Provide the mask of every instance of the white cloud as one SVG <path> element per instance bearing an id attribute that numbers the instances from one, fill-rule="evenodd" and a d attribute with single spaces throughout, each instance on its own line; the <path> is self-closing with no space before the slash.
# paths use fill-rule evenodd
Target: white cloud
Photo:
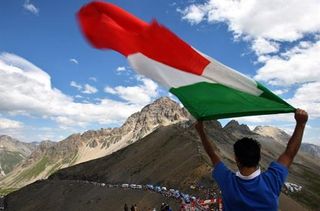
<path id="1" fill-rule="evenodd" d="M 268 58 L 265 63 L 257 72 L 255 79 L 266 82 L 272 85 L 277 86 L 282 88 L 278 90 L 278 94 L 288 91 L 288 88 L 295 88 L 293 97 L 286 100 L 295 107 L 304 108 L 309 114 L 312 119 L 320 117 L 320 66 L 320 62 L 319 58 L 320 52 L 320 40 L 314 43 L 302 41 L 296 46 L 281 54 L 281 55 Z"/>
<path id="2" fill-rule="evenodd" d="M 312 128 L 307 128 L 307 133 L 308 131 L 309 135 L 310 136 L 304 137 L 304 141 L 307 142 L 315 144 L 320 146 L 320 141 L 319 137 L 320 131 L 320 127 L 310 127 Z"/>
<path id="3" fill-rule="evenodd" d="M 70 62 L 75 64 L 79 64 L 78 60 L 74 59 L 76 58 L 73 58 L 69 59 Z"/>
<path id="4" fill-rule="evenodd" d="M 203 21 L 207 13 L 209 8 L 206 7 L 206 5 L 201 5 L 197 4 L 199 5 L 191 5 L 183 10 L 179 9 L 176 10 L 181 13 L 182 13 L 183 17 L 181 18 L 188 21 L 192 24 L 198 24 Z"/>
<path id="5" fill-rule="evenodd" d="M 92 123 L 99 124 L 113 124 L 122 122 L 131 114 L 141 109 L 143 105 L 140 103 L 136 104 L 129 102 L 122 102 L 108 99 L 104 99 L 97 103 L 76 103 L 73 98 L 65 94 L 60 90 L 52 86 L 50 76 L 45 72 L 28 61 L 23 58 L 13 54 L 7 53 L 0 53 L 0 114 L 10 113 L 11 115 L 24 114 L 40 118 L 51 119 L 59 123 L 68 125 L 73 124 L 81 126 Z M 149 82 L 146 82 L 146 87 L 150 87 Z"/>
<path id="6" fill-rule="evenodd" d="M 279 114 L 267 115 L 251 116 L 232 118 L 234 119 L 241 122 L 251 123 L 260 124 L 269 124 L 274 123 L 293 122 L 295 121 L 292 113 L 289 113 L 285 114 Z"/>
<path id="7" fill-rule="evenodd" d="M 70 84 L 70 86 L 74 87 L 80 91 L 85 94 L 93 94 L 98 92 L 98 89 L 93 86 L 92 86 L 88 84 L 84 84 L 83 86 L 74 81 L 71 81 Z"/>
<path id="8" fill-rule="evenodd" d="M 97 78 L 95 77 L 89 77 L 89 80 L 96 82 L 97 82 Z"/>
<path id="9" fill-rule="evenodd" d="M 112 94 L 115 94 L 113 95 L 117 94 L 117 92 L 114 88 L 108 86 L 104 88 L 104 92 Z"/>
<path id="10" fill-rule="evenodd" d="M 254 63 L 264 63 L 270 59 L 271 58 L 273 58 L 271 56 L 267 55 L 259 55 L 257 59 L 257 62 Z"/>
<path id="11" fill-rule="evenodd" d="M 5 118 L 1 118 L 0 116 L 0 129 L 16 129 L 21 128 L 23 127 L 23 123 L 18 121 L 13 120 Z"/>
<path id="12" fill-rule="evenodd" d="M 75 119 L 69 118 L 65 116 L 57 116 L 59 117 L 55 117 L 54 119 L 58 124 L 64 126 L 62 127 L 69 126 L 76 126 L 74 125 L 81 126 L 85 126 L 86 124 L 86 122 L 77 122 Z"/>
<path id="13" fill-rule="evenodd" d="M 305 34 L 319 32 L 320 30 L 320 5 L 318 0 L 307 0 L 303 1 L 297 0 L 286 1 L 272 0 L 209 0 L 202 4 L 192 4 L 183 10 L 183 18 L 193 24 L 203 21 L 207 21 L 208 23 L 223 22 L 227 23 L 230 31 L 232 31 L 236 37 L 243 36 L 248 36 L 252 38 L 262 38 L 270 40 L 287 41 L 293 41 L 302 38 Z"/>
<path id="14" fill-rule="evenodd" d="M 290 99 L 288 99 L 288 102 L 297 107 L 302 108 L 308 111 L 309 114 L 311 119 L 318 118 L 320 117 L 320 81 L 316 81 L 318 82 L 307 83 L 298 88 L 294 96 Z"/>
<path id="15" fill-rule="evenodd" d="M 122 72 L 126 71 L 126 68 L 124 66 L 121 66 L 117 67 L 116 71 L 118 72 Z"/>
<path id="16" fill-rule="evenodd" d="M 120 66 L 119 65 L 116 69 L 116 74 L 119 75 L 123 75 L 130 76 L 132 74 L 132 70 L 131 72 L 130 67 Z"/>
<path id="17" fill-rule="evenodd" d="M 252 50 L 258 55 L 273 53 L 278 52 L 279 50 L 279 44 L 275 42 L 270 41 L 263 38 L 259 38 L 255 40 L 254 39 L 252 46 Z"/>
<path id="18" fill-rule="evenodd" d="M 83 89 L 82 93 L 87 94 L 93 94 L 98 92 L 98 89 L 88 84 L 85 84 L 83 88 Z"/>
<path id="19" fill-rule="evenodd" d="M 113 88 L 108 86 L 103 90 L 107 93 L 108 93 L 119 96 L 121 98 L 131 103 L 137 104 L 141 104 L 141 105 L 149 103 L 155 98 L 158 97 L 158 93 L 157 88 L 158 90 L 158 85 L 153 81 L 149 79 L 141 77 L 137 77 L 137 79 L 140 83 L 139 85 L 135 86 L 130 86 L 126 87 L 122 86 L 118 86 Z"/>
<path id="20" fill-rule="evenodd" d="M 74 133 L 78 133 L 83 130 L 83 128 L 71 127 L 45 127 L 33 126 L 30 124 L 24 124 L 23 127 L 17 128 L 0 129 L 0 134 L 5 134 L 24 142 L 30 142 L 46 140 L 56 141 L 60 141 L 67 137 L 71 134 Z"/>
<path id="21" fill-rule="evenodd" d="M 281 95 L 286 93 L 290 90 L 286 89 L 277 89 L 279 90 L 274 90 L 273 93 L 275 93 L 277 95 Z"/>
<path id="22" fill-rule="evenodd" d="M 306 48 L 299 45 L 288 51 L 279 56 L 271 57 L 265 61 L 265 65 L 260 68 L 257 72 L 257 74 L 255 77 L 256 80 L 265 81 L 272 85 L 285 86 L 301 83 L 316 81 L 320 81 L 320 62 L 319 58 L 320 52 L 320 41 L 310 45 Z"/>
<path id="23" fill-rule="evenodd" d="M 36 15 L 40 14 L 39 13 L 39 8 L 37 8 L 34 4 L 30 3 L 30 0 L 26 0 L 23 5 L 23 8 L 28 11 Z"/>
<path id="24" fill-rule="evenodd" d="M 74 87 L 79 90 L 83 89 L 82 88 L 82 86 L 74 81 L 71 81 L 70 84 L 70 86 Z"/>

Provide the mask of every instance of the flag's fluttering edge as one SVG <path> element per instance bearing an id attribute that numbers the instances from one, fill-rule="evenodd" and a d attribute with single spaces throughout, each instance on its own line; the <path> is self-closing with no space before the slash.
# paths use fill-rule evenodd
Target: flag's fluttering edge
<path id="1" fill-rule="evenodd" d="M 78 16 L 81 28 L 85 36 L 94 47 L 101 49 L 112 49 L 124 55 L 128 60 L 131 66 L 139 73 L 156 81 L 160 84 L 168 88 L 171 93 L 178 97 L 187 110 L 197 119 L 204 120 L 243 116 L 292 112 L 296 109 L 267 89 L 259 83 L 224 65 L 195 49 L 181 39 L 165 27 L 153 20 L 150 24 L 141 20 L 124 10 L 110 3 L 98 2 L 91 2 L 80 9 Z"/>

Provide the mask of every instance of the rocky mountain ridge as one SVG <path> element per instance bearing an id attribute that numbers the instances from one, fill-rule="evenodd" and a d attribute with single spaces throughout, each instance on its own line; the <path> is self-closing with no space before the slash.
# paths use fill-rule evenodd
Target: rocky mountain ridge
<path id="1" fill-rule="evenodd" d="M 81 133 L 73 134 L 59 142 L 44 141 L 37 145 L 35 149 L 22 164 L 4 178 L 0 180 L 0 187 L 18 188 L 37 180 L 46 178 L 60 169 L 72 166 L 89 166 L 73 172 L 73 167 L 69 168 L 73 176 L 69 177 L 63 173 L 61 178 L 77 178 L 78 177 L 95 179 L 101 173 L 91 174 L 100 169 L 105 169 L 110 172 L 102 172 L 102 174 L 109 175 L 107 179 L 114 178 L 111 182 L 128 180 L 128 173 L 133 177 L 129 180 L 135 182 L 141 176 L 141 182 L 148 182 L 147 177 L 156 177 L 157 174 L 151 175 L 152 169 L 145 172 L 144 167 L 157 165 L 166 166 L 176 158 L 167 156 L 171 149 L 160 146 L 153 142 L 149 147 L 151 152 L 147 152 L 144 144 L 137 145 L 143 147 L 143 150 L 135 147 L 132 153 L 136 153 L 138 157 L 132 157 L 119 153 L 132 146 L 137 146 L 135 143 L 150 137 L 161 142 L 161 137 L 165 137 L 166 141 L 166 145 L 170 146 L 171 141 L 175 143 L 175 147 L 183 149 L 183 147 L 178 145 L 179 142 L 188 145 L 188 141 L 192 141 L 195 151 L 188 148 L 190 154 L 186 153 L 186 157 L 182 157 L 182 164 L 187 167 L 188 159 L 196 159 L 204 161 L 208 164 L 208 160 L 199 144 L 198 137 L 193 131 L 193 121 L 186 110 L 182 108 L 175 102 L 167 98 L 160 98 L 153 103 L 144 107 L 141 111 L 133 114 L 129 117 L 121 127 L 117 128 L 108 128 L 97 130 L 92 130 Z M 208 135 L 216 141 L 218 146 L 220 155 L 224 158 L 225 162 L 232 167 L 236 167 L 233 161 L 233 152 L 231 147 L 235 140 L 245 136 L 255 138 L 262 144 L 264 157 L 261 165 L 265 167 L 284 150 L 285 138 L 290 135 L 285 136 L 279 129 L 275 128 L 268 134 L 261 132 L 266 130 L 262 126 L 255 130 L 251 131 L 247 125 L 240 125 L 237 121 L 233 120 L 223 127 L 218 121 L 209 121 L 205 123 L 208 130 Z M 298 176 L 293 177 L 293 181 L 298 183 L 303 181 L 301 175 L 300 169 L 307 164 L 309 169 L 318 168 L 316 160 L 305 153 L 300 153 L 295 160 L 295 165 L 294 170 Z M 109 159 L 114 160 L 113 167 L 104 167 L 104 161 L 95 164 L 97 169 L 90 170 L 91 168 L 88 163 L 95 163 L 95 159 L 99 160 L 105 156 Z M 115 161 L 119 161 L 123 156 L 127 159 L 122 162 L 129 162 L 128 160 L 132 159 L 137 163 L 121 168 L 116 168 L 120 164 L 115 165 Z M 180 180 L 172 175 L 178 174 L 178 170 L 174 170 L 175 173 L 170 174 L 173 178 L 169 184 L 180 184 Z M 163 182 L 167 180 L 160 177 L 156 182 Z M 61 175 L 60 172 L 66 172 L 62 170 L 53 175 Z M 201 175 L 195 172 L 197 179 Z M 158 152 L 151 150 L 160 148 Z M 208 167 L 203 166 L 201 172 Z M 186 168 L 181 166 L 179 171 Z M 86 175 L 83 171 L 87 171 L 89 175 Z M 151 155 L 150 160 L 146 155 Z M 175 166 L 180 166 L 179 161 Z M 180 179 L 185 175 L 180 175 Z M 183 151 L 179 152 L 182 156 Z M 143 172 L 138 175 L 137 172 Z M 313 173 L 307 173 L 313 176 Z M 159 159 L 159 163 L 155 161 Z M 142 154 L 137 153 L 141 151 Z M 161 171 L 167 171 L 167 169 Z"/>
<path id="2" fill-rule="evenodd" d="M 22 142 L 9 136 L 5 135 L 0 135 L 0 150 L 12 151 L 16 151 L 19 152 L 25 156 L 29 156 L 35 148 L 35 144 Z"/>
<path id="3" fill-rule="evenodd" d="M 105 204 L 111 203 L 115 208 L 123 205 L 123 200 L 130 200 L 123 192 L 119 199 L 108 200 L 108 196 L 113 193 L 107 190 L 99 192 L 99 199 L 86 193 L 86 200 L 82 197 L 84 193 L 81 186 L 74 185 L 73 181 L 90 181 L 108 184 L 155 184 L 177 189 L 186 192 L 191 191 L 190 186 L 218 187 L 210 177 L 211 166 L 209 159 L 201 145 L 199 138 L 192 124 L 194 122 L 190 121 L 159 127 L 145 137 L 110 155 L 62 169 L 51 175 L 48 180 L 39 181 L 9 195 L 8 199 L 9 207 L 16 208 L 28 206 L 28 200 L 37 198 L 42 194 L 46 194 L 46 203 L 42 200 L 34 200 L 30 205 L 34 209 L 41 209 L 47 207 L 47 203 L 63 205 L 65 203 L 74 210 L 82 208 L 89 210 L 102 210 L 100 203 Z M 235 121 L 231 123 L 232 131 L 229 126 L 222 127 L 220 123 L 215 121 L 209 121 L 204 123 L 207 135 L 218 148 L 218 153 L 226 165 L 236 171 L 232 146 L 236 140 L 244 136 L 255 138 L 262 144 L 262 151 L 261 170 L 267 169 L 270 162 L 274 160 L 284 151 L 286 147 L 269 137 L 265 137 L 248 130 Z M 318 163 L 312 161 L 304 155 L 299 154 L 290 168 L 288 181 L 302 186 L 301 192 L 289 195 L 307 208 L 313 208 L 317 207 L 320 196 L 318 189 L 320 185 L 318 178 L 320 174 L 320 168 Z M 94 194 L 96 190 L 93 185 L 92 187 L 86 187 L 86 192 Z M 288 200 L 284 202 L 280 201 L 280 209 L 285 211 Z M 300 206 L 295 205 L 295 210 L 307 210 Z M 148 197 L 148 191 L 141 198 Z M 193 194 L 201 194 L 201 192 L 193 192 Z M 281 196 L 291 200 L 288 196 Z M 66 202 L 65 198 L 71 201 Z M 245 134 L 240 133 L 245 130 Z"/>
<path id="4" fill-rule="evenodd" d="M 278 128 L 270 126 L 258 126 L 252 131 L 264 137 L 268 137 L 273 139 L 279 143 L 283 145 L 286 145 L 289 140 L 291 136 L 284 131 Z M 320 146 L 318 145 L 313 144 L 309 143 L 302 143 L 300 148 L 299 151 L 300 153 L 311 157 L 314 158 L 319 161 L 320 159 Z"/>
<path id="5" fill-rule="evenodd" d="M 0 138 L 0 178 L 4 177 L 5 176 L 10 172 L 21 162 L 29 156 L 30 156 L 32 152 L 35 148 L 35 144 L 26 143 L 19 141 L 18 140 L 6 135 L 1 135 Z"/>
<path id="6" fill-rule="evenodd" d="M 306 143 L 302 143 L 301 146 L 301 151 L 317 159 L 320 159 L 320 146 L 314 144 Z"/>
<path id="7" fill-rule="evenodd" d="M 289 140 L 291 136 L 289 135 L 284 131 L 278 128 L 270 126 L 258 126 L 254 128 L 253 132 L 254 132 L 262 136 L 269 137 L 270 137 L 279 142 L 279 143 L 286 144 Z"/>
<path id="8" fill-rule="evenodd" d="M 40 143 L 27 159 L 6 177 L 0 180 L 0 185 L 7 187 L 20 187 L 37 180 L 45 178 L 59 169 L 108 155 L 135 142 L 153 131 L 160 126 L 164 126 L 189 120 L 189 113 L 177 103 L 167 97 L 163 97 L 146 106 L 139 112 L 132 114 L 121 127 L 87 131 L 81 134 L 73 134 L 59 142 L 51 142 L 49 141 Z"/>
<path id="9" fill-rule="evenodd" d="M 166 97 L 157 100 L 153 103 L 146 106 L 139 112 L 132 114 L 120 128 L 103 128 L 99 130 L 90 130 L 83 133 L 73 134 L 59 142 L 44 141 L 36 145 L 32 144 L 34 149 L 30 155 L 24 157 L 20 156 L 22 163 L 4 178 L 0 179 L 0 186 L 17 188 L 23 186 L 36 180 L 46 178 L 54 172 L 60 169 L 108 155 L 133 143 L 160 127 L 180 122 L 187 129 L 193 122 L 187 120 L 191 118 L 188 112 L 177 103 Z M 284 146 L 290 136 L 283 131 L 277 128 L 266 126 L 258 126 L 252 132 L 247 125 L 241 124 L 234 120 L 232 120 L 222 128 L 221 124 L 216 121 L 211 123 L 218 130 L 223 129 L 228 134 L 232 134 L 237 137 L 250 136 L 254 138 L 259 138 L 265 142 L 273 142 L 275 141 Z M 318 155 L 319 147 L 315 145 L 302 144 L 301 151 L 306 151 L 305 156 L 309 154 L 319 159 Z M 6 174 L 1 168 L 3 162 L 0 162 L 0 169 L 4 177 Z M 314 158 L 307 158 L 311 160 Z"/>

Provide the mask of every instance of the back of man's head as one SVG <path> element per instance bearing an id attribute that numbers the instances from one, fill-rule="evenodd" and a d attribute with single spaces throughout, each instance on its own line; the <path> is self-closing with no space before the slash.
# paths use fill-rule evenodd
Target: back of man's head
<path id="1" fill-rule="evenodd" d="M 258 166 L 260 159 L 260 143 L 253 139 L 249 138 L 243 138 L 239 140 L 234 144 L 234 152 L 239 165 L 241 166 L 239 167 L 254 167 Z"/>

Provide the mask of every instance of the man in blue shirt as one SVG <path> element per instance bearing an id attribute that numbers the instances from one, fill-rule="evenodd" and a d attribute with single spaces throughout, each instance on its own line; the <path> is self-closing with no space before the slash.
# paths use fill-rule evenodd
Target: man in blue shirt
<path id="1" fill-rule="evenodd" d="M 300 147 L 305 126 L 308 119 L 308 114 L 303 110 L 297 109 L 295 113 L 296 126 L 292 136 L 289 141 L 285 150 L 276 161 L 272 162 L 266 171 L 261 173 L 259 166 L 260 156 L 260 144 L 256 140 L 249 138 L 244 138 L 237 141 L 234 145 L 235 160 L 237 164 L 239 171 L 235 173 L 228 169 L 220 159 L 212 145 L 209 141 L 204 131 L 202 122 L 198 121 L 195 126 L 198 132 L 205 150 L 211 159 L 213 166 L 212 176 L 218 184 L 219 187 L 222 193 L 224 210 L 239 210 L 243 211 L 252 210 L 278 210 L 278 200 L 282 186 L 284 183 L 288 174 L 288 168 L 291 164 Z"/>

